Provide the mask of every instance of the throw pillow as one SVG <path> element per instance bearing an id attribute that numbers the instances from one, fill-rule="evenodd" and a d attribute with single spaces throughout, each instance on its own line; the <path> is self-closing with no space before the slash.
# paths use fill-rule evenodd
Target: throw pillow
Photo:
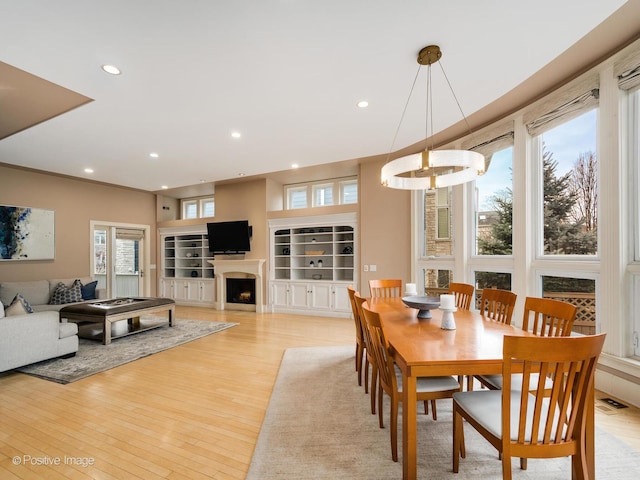
<path id="1" fill-rule="evenodd" d="M 26 314 L 33 313 L 33 309 L 22 295 L 17 294 L 12 301 L 10 305 L 5 312 L 6 316 L 21 315 Z"/>
<path id="2" fill-rule="evenodd" d="M 0 304 L 0 318 L 3 318 L 5 315 L 5 311 L 4 306 L 1 301 Z"/>
<path id="3" fill-rule="evenodd" d="M 79 279 L 76 279 L 70 287 L 67 287 L 64 283 L 60 282 L 57 285 L 49 303 L 50 304 L 58 305 L 82 301 L 82 285 Z"/>
<path id="4" fill-rule="evenodd" d="M 97 281 L 93 281 L 85 285 L 82 285 L 81 290 L 82 299 L 85 300 L 91 300 L 96 299 L 96 293 Z"/>

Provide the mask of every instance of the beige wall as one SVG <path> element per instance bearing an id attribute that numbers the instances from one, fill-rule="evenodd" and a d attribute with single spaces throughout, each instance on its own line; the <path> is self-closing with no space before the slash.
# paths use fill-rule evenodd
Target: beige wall
<path id="1" fill-rule="evenodd" d="M 55 211 L 55 261 L 0 261 L 0 281 L 23 281 L 52 278 L 69 278 L 90 275 L 90 220 L 98 221 L 150 225 L 152 234 L 151 245 L 151 264 L 156 263 L 156 200 L 154 194 L 40 173 L 0 165 L 0 204 L 50 209 Z M 150 287 L 155 295 L 156 288 L 155 284 Z"/>
<path id="2" fill-rule="evenodd" d="M 380 170 L 384 164 L 384 160 L 361 163 L 360 170 L 360 276 L 360 293 L 369 295 L 368 280 L 378 278 L 399 278 L 405 283 L 410 282 L 411 268 L 411 195 L 410 191 L 392 189 L 383 187 L 380 183 Z M 376 272 L 363 272 L 363 265 L 376 265 Z"/>
<path id="3" fill-rule="evenodd" d="M 151 263 L 159 266 L 157 227 L 173 227 L 204 224 L 203 219 L 185 220 L 170 220 L 179 208 L 178 201 L 149 193 L 28 171 L 0 165 L 0 203 L 51 209 L 56 210 L 56 257 L 55 261 L 13 262 L 0 262 L 0 281 L 18 281 L 46 278 L 63 278 L 88 275 L 90 266 L 90 245 L 89 224 L 90 220 L 151 225 L 152 234 L 151 245 Z M 215 194 L 216 208 L 215 221 L 242 220 L 247 219 L 253 227 L 252 248 L 247 258 L 269 258 L 268 219 L 330 214 L 359 211 L 359 281 L 357 287 L 363 294 L 368 295 L 368 280 L 374 278 L 399 278 L 406 282 L 410 282 L 411 264 L 410 239 L 410 192 L 383 188 L 379 180 L 383 161 L 363 163 L 360 167 L 360 206 L 347 205 L 290 211 L 282 210 L 282 188 L 278 183 L 263 179 L 217 186 Z M 377 272 L 363 272 L 363 264 L 377 264 Z M 157 281 L 153 281 L 152 296 L 156 291 Z M 161 206 L 169 206 L 171 211 L 163 210 Z"/>

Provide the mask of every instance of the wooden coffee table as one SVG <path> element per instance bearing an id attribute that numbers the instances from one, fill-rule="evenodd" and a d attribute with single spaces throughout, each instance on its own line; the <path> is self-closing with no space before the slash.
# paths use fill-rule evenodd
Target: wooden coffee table
<path id="1" fill-rule="evenodd" d="M 61 308 L 59 314 L 61 322 L 65 319 L 77 323 L 97 323 L 102 325 L 102 344 L 109 345 L 112 339 L 140 332 L 165 325 L 173 326 L 175 313 L 175 303 L 173 299 L 161 298 L 136 297 L 138 298 L 121 298 L 71 305 Z M 160 313 L 168 312 L 168 322 L 162 323 L 156 323 L 146 326 L 140 324 L 140 315 Z M 111 327 L 114 322 L 128 320 L 128 327 L 126 333 L 113 335 Z"/>

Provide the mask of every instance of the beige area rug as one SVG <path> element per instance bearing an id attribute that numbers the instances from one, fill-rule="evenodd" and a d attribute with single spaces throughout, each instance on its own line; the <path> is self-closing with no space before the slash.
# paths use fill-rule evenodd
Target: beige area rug
<path id="1" fill-rule="evenodd" d="M 193 320 L 177 318 L 172 328 L 165 324 L 167 319 L 150 315 L 141 317 L 141 324 L 146 325 L 162 322 L 165 326 L 160 327 L 115 339 L 108 345 L 104 345 L 99 341 L 80 338 L 78 353 L 73 357 L 65 359 L 61 358 L 44 361 L 16 369 L 17 371 L 55 382 L 65 384 L 73 382 L 89 376 L 136 360 L 229 328 L 238 324 L 233 323 Z"/>
<path id="2" fill-rule="evenodd" d="M 402 479 L 402 462 L 401 439 L 399 445 L 400 462 L 394 463 L 391 459 L 388 420 L 388 402 L 385 406 L 386 429 L 379 429 L 377 416 L 371 415 L 369 397 L 357 383 L 354 362 L 354 346 L 288 349 L 285 353 L 249 470 L 247 480 L 292 479 Z M 501 479 L 501 464 L 494 449 L 469 426 L 465 430 L 467 457 L 462 459 L 459 474 L 452 473 L 452 423 L 451 400 L 442 400 L 438 402 L 438 419 L 435 423 L 430 416 L 419 415 L 418 477 L 422 479 Z M 636 480 L 640 471 L 640 453 L 605 432 L 596 429 L 596 471 L 598 479 Z M 547 460 L 529 459 L 527 471 L 520 470 L 518 460 L 513 461 L 513 478 L 536 480 L 571 479 L 570 458 Z"/>

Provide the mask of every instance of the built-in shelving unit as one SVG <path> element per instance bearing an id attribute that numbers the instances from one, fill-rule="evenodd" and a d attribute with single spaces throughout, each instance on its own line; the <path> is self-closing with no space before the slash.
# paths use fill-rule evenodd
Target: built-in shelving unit
<path id="1" fill-rule="evenodd" d="M 213 254 L 209 252 L 208 238 L 204 225 L 200 231 L 191 227 L 191 231 L 185 231 L 181 228 L 173 229 L 161 229 L 161 272 L 158 291 L 160 296 L 174 299 L 178 304 L 191 305 L 208 305 L 213 306 L 215 302 L 215 290 L 214 269 L 209 261 L 214 259 Z"/>
<path id="2" fill-rule="evenodd" d="M 316 314 L 323 314 L 335 316 L 348 316 L 351 312 L 346 286 L 357 283 L 356 275 L 358 271 L 356 263 L 357 233 L 356 215 L 345 214 L 312 217 L 280 219 L 270 221 L 270 304 L 273 311 L 289 312 L 312 311 Z"/>
<path id="3" fill-rule="evenodd" d="M 206 260 L 212 260 L 213 256 L 209 251 L 207 234 L 186 234 L 184 235 L 168 235 L 163 238 L 164 259 L 163 270 L 163 277 L 170 278 L 213 278 L 213 266 Z"/>

